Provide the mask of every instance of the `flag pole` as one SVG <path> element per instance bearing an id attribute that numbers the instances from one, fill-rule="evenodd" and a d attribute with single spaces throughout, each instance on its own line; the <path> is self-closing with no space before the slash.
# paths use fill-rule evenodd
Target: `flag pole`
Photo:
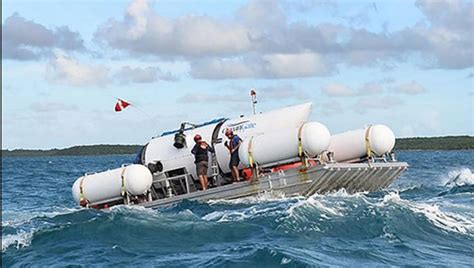
<path id="1" fill-rule="evenodd" d="M 252 107 L 253 115 L 257 114 L 256 113 L 256 111 L 257 97 L 256 92 L 254 88 L 252 88 L 250 92 L 250 93 L 252 100 Z"/>
<path id="2" fill-rule="evenodd" d="M 133 104 L 131 104 L 129 105 L 135 108 L 142 113 L 147 116 L 148 116 L 151 120 L 152 116 L 142 109 L 137 106 Z"/>

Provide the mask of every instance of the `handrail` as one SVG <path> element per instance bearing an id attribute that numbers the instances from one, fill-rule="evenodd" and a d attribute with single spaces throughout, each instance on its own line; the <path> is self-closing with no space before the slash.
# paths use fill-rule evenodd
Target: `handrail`
<path id="1" fill-rule="evenodd" d="M 189 175 L 189 173 L 185 173 L 187 174 L 182 174 L 172 177 L 167 177 L 158 179 L 153 181 L 153 183 L 158 182 L 164 182 L 167 187 L 170 186 L 169 182 L 176 180 L 182 179 L 184 178 L 185 180 L 186 194 L 190 193 L 189 180 L 188 181 Z"/>

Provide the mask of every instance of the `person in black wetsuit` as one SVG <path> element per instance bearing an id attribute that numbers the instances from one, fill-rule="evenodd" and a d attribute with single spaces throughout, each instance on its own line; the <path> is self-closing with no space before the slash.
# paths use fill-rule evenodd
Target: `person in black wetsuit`
<path id="1" fill-rule="evenodd" d="M 199 178 L 201 186 L 202 186 L 202 190 L 206 190 L 208 185 L 207 172 L 208 174 L 208 160 L 209 162 L 208 152 L 214 153 L 214 149 L 210 145 L 203 141 L 201 136 L 198 134 L 193 138 L 196 143 L 191 152 L 195 156 L 196 172 Z"/>

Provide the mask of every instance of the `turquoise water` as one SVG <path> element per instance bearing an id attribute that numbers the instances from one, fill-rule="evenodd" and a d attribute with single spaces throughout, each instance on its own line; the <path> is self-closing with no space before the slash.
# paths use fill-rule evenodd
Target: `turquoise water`
<path id="1" fill-rule="evenodd" d="M 167 208 L 155 210 L 134 207 L 118 206 L 106 211 L 78 208 L 72 200 L 70 189 L 75 179 L 87 171 L 100 171 L 133 161 L 133 155 L 86 157 L 2 158 L 3 185 L 2 238 L 2 258 L 4 267 L 27 266 L 65 266 L 69 265 L 100 266 L 162 266 L 171 267 L 206 266 L 249 267 L 282 266 L 294 267 L 305 266 L 419 265 L 426 266 L 472 266 L 474 259 L 474 151 L 422 152 L 398 152 L 399 160 L 410 162 L 411 168 L 385 191 L 350 195 L 342 191 L 325 195 L 316 195 L 306 199 L 299 197 L 287 198 L 267 195 L 230 201 L 218 200 L 204 203 L 186 202 Z"/>

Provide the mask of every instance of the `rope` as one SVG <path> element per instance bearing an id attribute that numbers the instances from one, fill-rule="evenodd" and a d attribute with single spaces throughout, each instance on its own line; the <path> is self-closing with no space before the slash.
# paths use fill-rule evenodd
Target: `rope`
<path id="1" fill-rule="evenodd" d="M 121 196 L 125 196 L 126 192 L 125 182 L 125 178 L 124 174 L 126 169 L 126 167 L 123 167 L 121 174 Z"/>
<path id="2" fill-rule="evenodd" d="M 82 206 L 86 206 L 90 203 L 89 202 L 86 198 L 84 194 L 83 186 L 83 182 L 85 178 L 85 176 L 83 177 L 82 178 L 80 182 L 80 205 Z"/>
<path id="3" fill-rule="evenodd" d="M 250 139 L 248 146 L 248 152 L 249 164 L 251 168 L 254 164 L 254 161 L 252 151 L 252 149 L 253 135 Z"/>
<path id="4" fill-rule="evenodd" d="M 304 124 L 300 126 L 298 130 L 298 155 L 302 160 L 303 156 L 303 152 L 302 139 L 301 134 L 302 136 L 302 129 L 304 125 Z"/>
<path id="5" fill-rule="evenodd" d="M 302 143 L 302 130 L 305 124 L 303 124 L 299 127 L 298 132 L 298 157 L 299 157 L 302 164 L 302 166 L 300 170 L 306 170 L 308 165 L 307 160 L 307 159 L 305 156 Z"/>
<path id="6" fill-rule="evenodd" d="M 365 132 L 365 145 L 368 158 L 371 158 L 372 154 L 372 150 L 370 144 L 369 135 L 370 137 L 370 132 L 372 125 L 369 125 Z"/>
<path id="7" fill-rule="evenodd" d="M 253 135 L 250 139 L 248 147 L 248 152 L 249 164 L 252 171 L 252 184 L 255 184 L 258 180 L 258 174 L 257 167 L 254 162 L 252 149 L 253 137 L 254 139 Z"/>

